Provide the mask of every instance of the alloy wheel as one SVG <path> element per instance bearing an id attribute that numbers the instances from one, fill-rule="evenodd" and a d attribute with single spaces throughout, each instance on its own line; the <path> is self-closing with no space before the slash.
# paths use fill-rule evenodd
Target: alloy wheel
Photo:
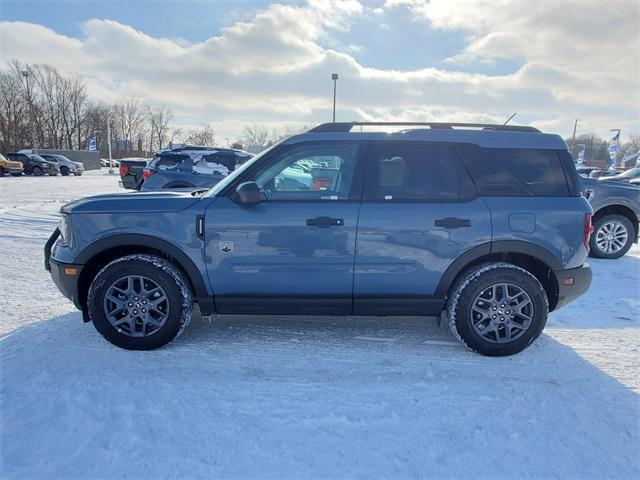
<path id="1" fill-rule="evenodd" d="M 169 300 L 163 288 L 154 281 L 144 276 L 130 275 L 121 278 L 112 283 L 106 291 L 104 302 L 104 312 L 109 322 L 119 333 L 133 337 L 145 337 L 153 334 L 161 328 L 167 320 L 169 315 Z"/>
<path id="2" fill-rule="evenodd" d="M 596 245 L 601 251 L 608 254 L 617 253 L 625 247 L 628 239 L 628 232 L 626 226 L 618 222 L 612 221 L 601 226 L 596 233 Z"/>
<path id="3" fill-rule="evenodd" d="M 529 295 L 519 286 L 509 283 L 498 283 L 490 286 L 478 294 L 473 302 L 471 312 L 471 320 L 474 331 L 483 338 L 492 343 L 508 343 L 516 340 L 524 334 L 532 323 L 534 315 L 533 303 Z"/>

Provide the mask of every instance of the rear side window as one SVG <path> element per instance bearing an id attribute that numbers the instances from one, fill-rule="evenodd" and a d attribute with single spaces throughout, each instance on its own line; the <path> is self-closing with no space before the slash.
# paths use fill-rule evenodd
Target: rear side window
<path id="1" fill-rule="evenodd" d="M 184 155 L 168 154 L 166 155 L 162 155 L 156 158 L 152 163 L 156 168 L 161 169 L 173 169 L 179 165 L 183 160 L 188 157 Z"/>
<path id="2" fill-rule="evenodd" d="M 570 192 L 558 152 L 554 150 L 542 149 L 519 149 L 483 148 L 476 145 L 461 144 L 458 147 L 481 195 L 490 196 L 568 196 Z"/>
<path id="3" fill-rule="evenodd" d="M 365 198 L 371 200 L 398 201 L 453 201 L 467 199 L 477 194 L 464 167 L 448 144 L 431 142 L 415 142 L 373 142 L 370 147 Z"/>

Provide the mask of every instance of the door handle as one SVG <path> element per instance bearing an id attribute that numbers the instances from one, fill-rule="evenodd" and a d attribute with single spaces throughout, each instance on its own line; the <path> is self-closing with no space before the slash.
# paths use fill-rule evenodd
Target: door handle
<path id="1" fill-rule="evenodd" d="M 345 221 L 341 218 L 332 218 L 323 216 L 321 217 L 311 218 L 306 220 L 306 225 L 309 226 L 325 227 L 336 226 L 343 226 Z"/>
<path id="2" fill-rule="evenodd" d="M 472 222 L 468 219 L 463 219 L 452 217 L 445 217 L 447 218 L 435 220 L 435 226 L 442 227 L 449 229 L 453 229 L 461 227 L 470 227 Z"/>

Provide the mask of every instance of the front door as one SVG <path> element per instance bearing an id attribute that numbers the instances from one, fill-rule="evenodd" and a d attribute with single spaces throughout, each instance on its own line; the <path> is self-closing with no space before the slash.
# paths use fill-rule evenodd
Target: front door
<path id="1" fill-rule="evenodd" d="M 248 206 L 236 203 L 231 195 L 217 198 L 205 212 L 205 239 L 208 275 L 214 292 L 217 310 L 221 313 L 265 313 L 348 314 L 352 313 L 353 271 L 358 213 L 363 178 L 358 174 L 359 146 L 356 142 L 309 143 L 281 147 L 247 171 L 241 181 L 255 181 L 261 189 L 263 199 L 258 205 Z"/>
<path id="2" fill-rule="evenodd" d="M 483 200 L 478 197 L 471 179 L 453 147 L 442 143 L 405 141 L 401 142 L 372 142 L 367 157 L 367 176 L 359 220 L 354 282 L 354 313 L 378 315 L 431 315 L 440 312 L 445 298 L 436 290 L 443 275 L 452 262 L 469 249 L 482 244 L 488 245 L 491 240 L 491 225 L 489 209 Z"/>

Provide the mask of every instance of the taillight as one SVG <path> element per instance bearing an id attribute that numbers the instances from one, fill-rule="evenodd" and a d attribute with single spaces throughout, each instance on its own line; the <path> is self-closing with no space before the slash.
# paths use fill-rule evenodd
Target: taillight
<path id="1" fill-rule="evenodd" d="M 120 165 L 119 169 L 119 173 L 121 177 L 124 177 L 128 172 L 128 165 Z"/>
<path id="2" fill-rule="evenodd" d="M 583 242 L 588 252 L 589 250 L 589 243 L 591 234 L 594 232 L 594 228 L 591 222 L 592 216 L 591 212 L 584 215 L 584 219 Z"/>
<path id="3" fill-rule="evenodd" d="M 143 178 L 145 182 L 149 177 L 150 176 L 155 173 L 155 170 L 145 168 L 144 170 L 143 168 Z"/>

